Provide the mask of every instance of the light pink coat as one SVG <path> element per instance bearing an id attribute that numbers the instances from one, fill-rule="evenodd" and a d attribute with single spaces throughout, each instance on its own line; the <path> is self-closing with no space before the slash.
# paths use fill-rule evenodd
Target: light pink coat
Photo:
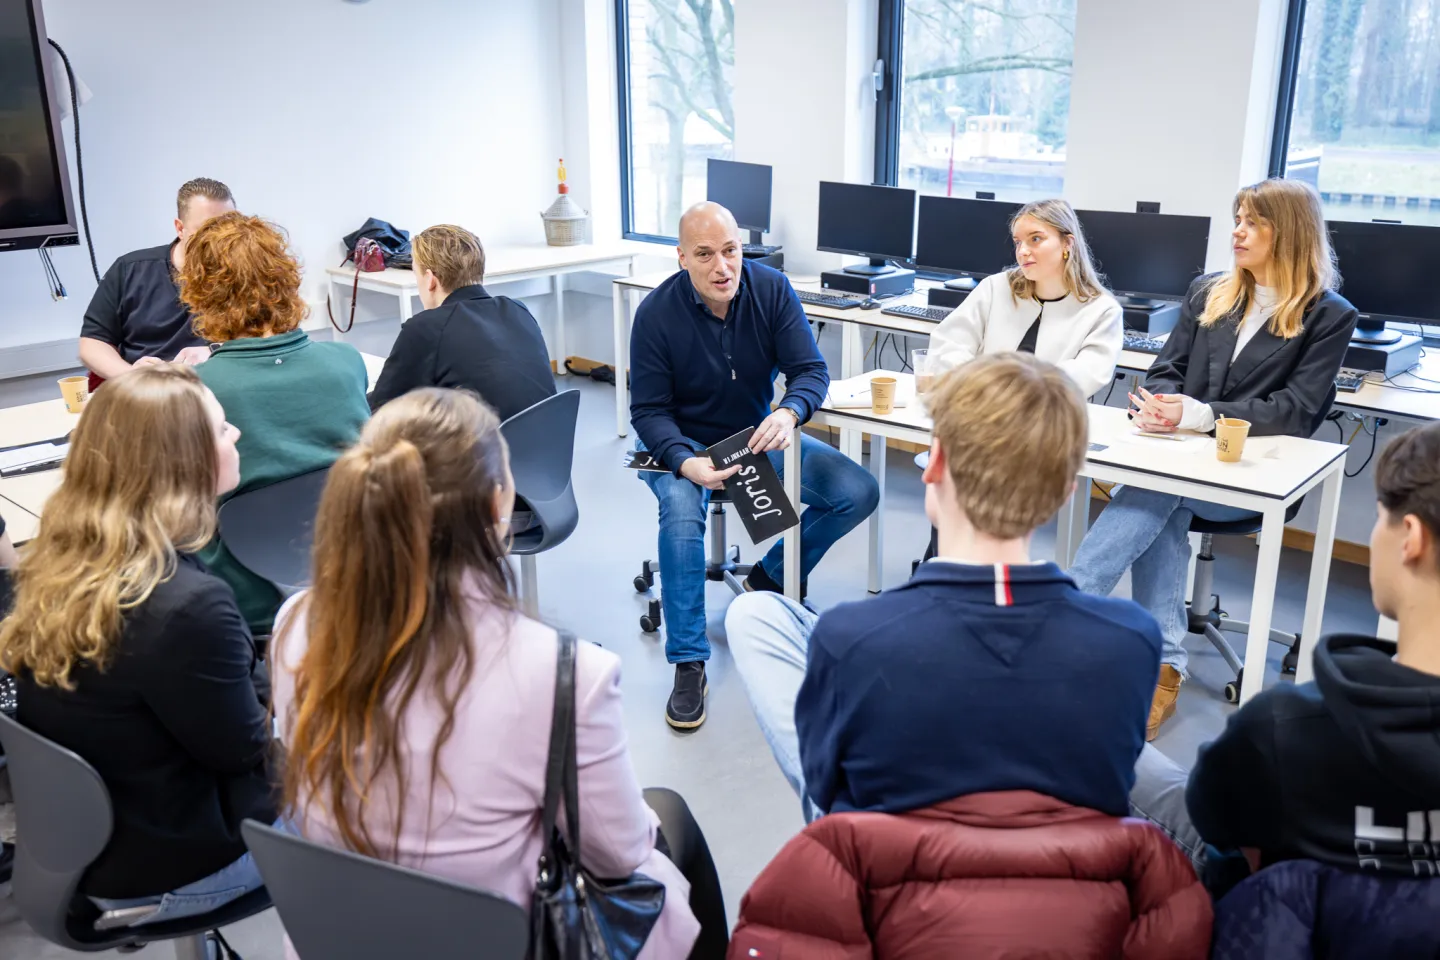
<path id="1" fill-rule="evenodd" d="M 418 691 L 401 726 L 407 795 L 398 843 L 398 863 L 504 896 L 528 910 L 541 850 L 540 821 L 556 674 L 557 636 L 554 630 L 517 614 L 510 620 L 477 597 L 472 608 L 475 665 L 470 683 L 458 701 L 453 732 L 441 752 L 441 780 L 431 787 L 430 757 L 442 720 L 435 701 Z M 619 682 L 620 662 L 616 655 L 584 641 L 578 643 L 576 703 L 578 780 L 581 808 L 582 864 L 600 878 L 619 878 L 637 871 L 665 884 L 665 907 L 642 952 L 641 960 L 682 958 L 689 954 L 700 928 L 688 905 L 689 883 L 655 845 L 658 818 L 644 802 L 627 749 Z M 308 644 L 303 615 L 272 657 L 273 697 L 281 737 L 285 737 L 294 701 L 294 673 Z M 393 831 L 394 792 L 377 789 L 368 823 L 377 844 L 387 844 Z M 327 810 L 310 805 L 297 826 L 309 839 L 340 845 Z M 284 605 L 276 621 L 283 624 L 305 595 L 299 594 Z"/>

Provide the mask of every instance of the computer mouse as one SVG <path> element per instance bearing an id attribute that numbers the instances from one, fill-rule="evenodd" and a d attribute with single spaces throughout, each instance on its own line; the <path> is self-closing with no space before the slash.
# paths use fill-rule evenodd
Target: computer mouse
<path id="1" fill-rule="evenodd" d="M 883 305 L 881 301 L 873 298 L 869 298 L 864 301 L 860 305 L 863 310 L 871 310 L 880 308 Z"/>

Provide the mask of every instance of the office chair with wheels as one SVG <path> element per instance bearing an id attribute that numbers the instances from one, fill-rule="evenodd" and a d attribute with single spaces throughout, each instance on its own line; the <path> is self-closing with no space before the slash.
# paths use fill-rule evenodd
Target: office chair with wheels
<path id="1" fill-rule="evenodd" d="M 725 507 L 730 501 L 726 490 L 710 490 L 710 521 L 708 525 L 709 549 L 705 575 L 707 580 L 726 583 L 737 596 L 746 590 L 742 578 L 749 575 L 754 565 L 739 563 L 739 544 L 728 544 Z M 632 580 L 636 592 L 643 594 L 653 588 L 655 576 L 661 572 L 659 560 L 644 560 L 642 564 L 642 572 Z M 661 602 L 657 597 L 649 600 L 647 613 L 640 618 L 640 626 L 643 632 L 658 632 L 662 622 Z"/>
<path id="2" fill-rule="evenodd" d="M 307 960 L 393 960 L 400 957 L 433 958 L 464 957 L 473 960 L 524 960 L 528 945 L 529 921 L 525 910 L 502 897 L 436 876 L 310 841 L 249 819 L 241 826 L 243 835 L 274 898 L 278 912 L 296 952 Z"/>
<path id="3" fill-rule="evenodd" d="M 207 933 L 270 909 L 270 894 L 262 887 L 210 913 L 146 926 L 96 929 L 103 916 L 87 897 L 77 893 L 83 876 L 108 843 L 114 825 L 109 793 L 96 771 L 83 759 L 0 713 L 0 738 L 8 758 L 15 807 L 17 837 L 12 895 L 22 918 L 44 939 L 73 951 L 96 952 L 117 949 L 126 953 L 166 939 L 174 941 L 177 960 L 208 960 Z"/>
<path id="4" fill-rule="evenodd" d="M 572 483 L 574 444 L 580 399 L 580 391 L 570 390 L 551 396 L 512 416 L 501 424 L 501 432 L 508 446 L 517 499 L 513 521 L 518 521 L 528 513 L 529 525 L 522 529 L 512 528 L 513 538 L 510 553 L 521 558 L 521 596 L 527 614 L 535 618 L 540 613 L 535 555 L 555 547 L 569 537 L 578 524 L 578 509 Z"/>
<path id="5" fill-rule="evenodd" d="M 235 495 L 220 507 L 218 516 L 220 538 L 237 561 L 253 573 L 269 581 L 288 596 L 310 583 L 314 525 L 319 503 L 328 475 L 329 467 Z"/>
<path id="6" fill-rule="evenodd" d="M 1202 536 L 1196 559 L 1195 575 L 1191 601 L 1187 604 L 1188 632 L 1203 635 L 1220 654 L 1235 673 L 1235 679 L 1225 685 L 1224 694 L 1227 703 L 1238 703 L 1244 668 L 1243 660 L 1225 637 L 1226 633 L 1244 636 L 1249 632 L 1249 623 L 1231 619 L 1221 607 L 1220 597 L 1214 591 L 1214 558 L 1212 550 L 1214 536 L 1248 536 L 1258 534 L 1261 528 L 1261 516 L 1256 516 L 1235 521 L 1219 522 L 1192 516 L 1189 530 Z M 1269 641 L 1290 646 L 1283 662 L 1282 673 L 1294 673 L 1298 662 L 1300 635 L 1271 628 Z M 1298 512 L 1302 501 L 1297 501 L 1284 513 L 1287 524 Z"/>

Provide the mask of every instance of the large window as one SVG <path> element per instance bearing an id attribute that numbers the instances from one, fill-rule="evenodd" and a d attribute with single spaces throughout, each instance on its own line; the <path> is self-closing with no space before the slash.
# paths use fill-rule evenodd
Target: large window
<path id="1" fill-rule="evenodd" d="M 1309 181 L 1320 190 L 1328 219 L 1398 219 L 1408 223 L 1440 225 L 1440 0 L 1291 0 L 1291 19 L 1271 172 Z"/>
<path id="2" fill-rule="evenodd" d="M 992 192 L 1001 200 L 1027 200 L 1062 194 L 1076 0 L 881 0 L 881 59 L 886 62 L 886 91 L 882 92 L 877 120 L 877 179 L 928 193 L 972 197 L 978 192 Z"/>
<path id="3" fill-rule="evenodd" d="M 623 217 L 625 236 L 643 239 L 675 238 L 680 214 L 689 205 L 704 199 L 707 159 L 732 157 L 734 133 L 733 97 L 734 33 L 733 0 L 616 0 L 620 102 Z"/>

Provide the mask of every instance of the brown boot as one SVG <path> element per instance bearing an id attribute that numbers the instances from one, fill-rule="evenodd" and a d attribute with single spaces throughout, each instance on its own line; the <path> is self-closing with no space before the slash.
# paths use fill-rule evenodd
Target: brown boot
<path id="1" fill-rule="evenodd" d="M 1175 713 L 1178 694 L 1183 678 L 1173 666 L 1163 663 L 1149 715 L 1146 734 L 1146 741 L 1152 741 L 1158 736 L 1161 725 Z"/>

